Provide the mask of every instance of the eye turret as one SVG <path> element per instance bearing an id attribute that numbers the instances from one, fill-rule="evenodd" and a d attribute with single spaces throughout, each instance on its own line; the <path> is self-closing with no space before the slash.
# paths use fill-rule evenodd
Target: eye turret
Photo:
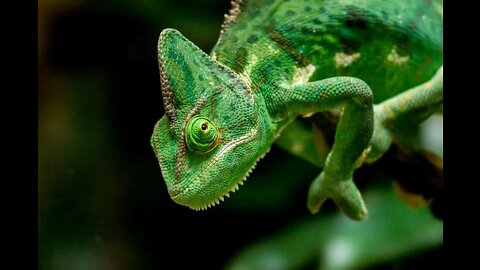
<path id="1" fill-rule="evenodd" d="M 195 116 L 190 119 L 185 128 L 185 141 L 187 146 L 189 150 L 199 154 L 203 154 L 207 153 L 211 151 L 218 145 L 220 134 L 216 125 L 209 119 L 205 117 L 199 116 Z"/>

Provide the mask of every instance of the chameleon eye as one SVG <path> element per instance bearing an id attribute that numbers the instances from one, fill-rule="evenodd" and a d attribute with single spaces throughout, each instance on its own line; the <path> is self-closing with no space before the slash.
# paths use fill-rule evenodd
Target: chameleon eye
<path id="1" fill-rule="evenodd" d="M 192 151 L 200 154 L 204 154 L 209 152 L 215 148 L 218 144 L 220 136 L 217 128 L 215 124 L 207 118 L 200 116 L 194 116 L 187 124 L 185 130 L 185 141 L 188 149 Z"/>

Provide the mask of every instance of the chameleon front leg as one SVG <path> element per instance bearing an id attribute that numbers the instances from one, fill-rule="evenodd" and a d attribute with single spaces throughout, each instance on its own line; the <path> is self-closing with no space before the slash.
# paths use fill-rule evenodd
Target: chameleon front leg
<path id="1" fill-rule="evenodd" d="M 415 117 L 415 121 L 419 123 L 432 115 L 439 106 L 443 100 L 443 65 L 430 80 L 389 99 L 379 104 L 374 107 L 375 117 L 375 122 L 374 133 L 370 144 L 371 146 L 365 161 L 369 163 L 373 162 L 380 158 L 389 148 L 391 144 L 393 136 L 392 130 L 395 126 L 397 120 L 406 115 Z"/>
<path id="2" fill-rule="evenodd" d="M 356 220 L 362 219 L 367 213 L 362 197 L 352 179 L 355 162 L 369 144 L 372 134 L 374 125 L 372 95 L 372 91 L 366 83 L 359 79 L 348 77 L 335 77 L 327 79 L 296 85 L 285 95 L 287 106 L 292 113 L 300 114 L 342 108 L 343 112 L 337 126 L 334 143 L 330 152 L 327 157 L 323 171 L 312 183 L 309 190 L 307 205 L 312 213 L 316 213 L 324 202 L 329 198 L 333 199 L 337 206 L 349 217 Z"/>

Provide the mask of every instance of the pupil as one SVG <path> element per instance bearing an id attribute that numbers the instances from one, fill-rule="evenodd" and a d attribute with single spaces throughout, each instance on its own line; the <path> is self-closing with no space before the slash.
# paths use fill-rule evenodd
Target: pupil
<path id="1" fill-rule="evenodd" d="M 207 124 L 206 123 L 202 123 L 201 128 L 201 129 L 205 131 L 207 128 Z"/>

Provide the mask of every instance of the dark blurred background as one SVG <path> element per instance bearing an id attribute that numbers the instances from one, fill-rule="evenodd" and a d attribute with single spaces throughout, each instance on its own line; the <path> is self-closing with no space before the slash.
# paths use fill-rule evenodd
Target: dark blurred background
<path id="1" fill-rule="evenodd" d="M 208 53 L 216 41 L 223 18 L 231 4 L 225 0 L 148 0 L 138 1 L 38 0 L 38 108 L 39 112 L 38 147 L 38 255 L 39 269 L 165 269 L 167 265 L 179 268 L 222 269 L 247 269 L 250 262 L 266 263 L 260 269 L 343 269 L 325 262 L 332 249 L 332 240 L 316 238 L 323 234 L 343 235 L 336 222 L 351 224 L 344 228 L 362 228 L 341 215 L 329 201 L 318 215 L 311 217 L 305 206 L 308 186 L 320 170 L 274 146 L 244 186 L 221 205 L 204 212 L 197 212 L 176 204 L 169 198 L 158 164 L 149 143 L 154 124 L 163 115 L 156 55 L 157 40 L 162 28 L 175 28 Z M 378 255 L 366 263 L 354 258 L 348 268 L 393 269 L 441 265 L 443 223 L 434 217 L 426 207 L 413 208 L 395 194 L 393 182 L 373 168 L 368 166 L 359 172 L 359 186 L 369 194 L 369 190 L 384 190 L 386 200 L 399 202 L 399 213 L 414 213 L 417 221 L 425 225 L 419 235 L 432 232 L 431 238 L 401 244 L 387 255 Z M 268 260 L 268 252 L 256 251 L 254 243 L 270 243 L 271 251 L 280 245 L 287 248 L 286 253 L 305 261 L 292 262 L 287 255 L 276 256 L 285 260 Z M 401 223 L 407 215 L 393 213 L 377 219 L 372 216 L 370 228 L 390 228 L 388 224 Z M 441 154 L 441 119 L 436 119 L 427 126 L 426 132 L 440 141 L 434 147 Z M 411 234 L 412 228 L 395 228 L 386 232 L 385 241 L 394 236 Z M 305 232 L 306 240 L 276 240 L 297 232 Z M 296 227 L 298 221 L 315 224 L 319 232 L 310 235 L 307 225 Z M 355 249 L 373 249 L 370 243 L 358 240 Z M 375 239 L 375 230 L 357 229 L 360 234 L 371 233 Z M 242 256 L 250 247 L 257 256 Z"/>

